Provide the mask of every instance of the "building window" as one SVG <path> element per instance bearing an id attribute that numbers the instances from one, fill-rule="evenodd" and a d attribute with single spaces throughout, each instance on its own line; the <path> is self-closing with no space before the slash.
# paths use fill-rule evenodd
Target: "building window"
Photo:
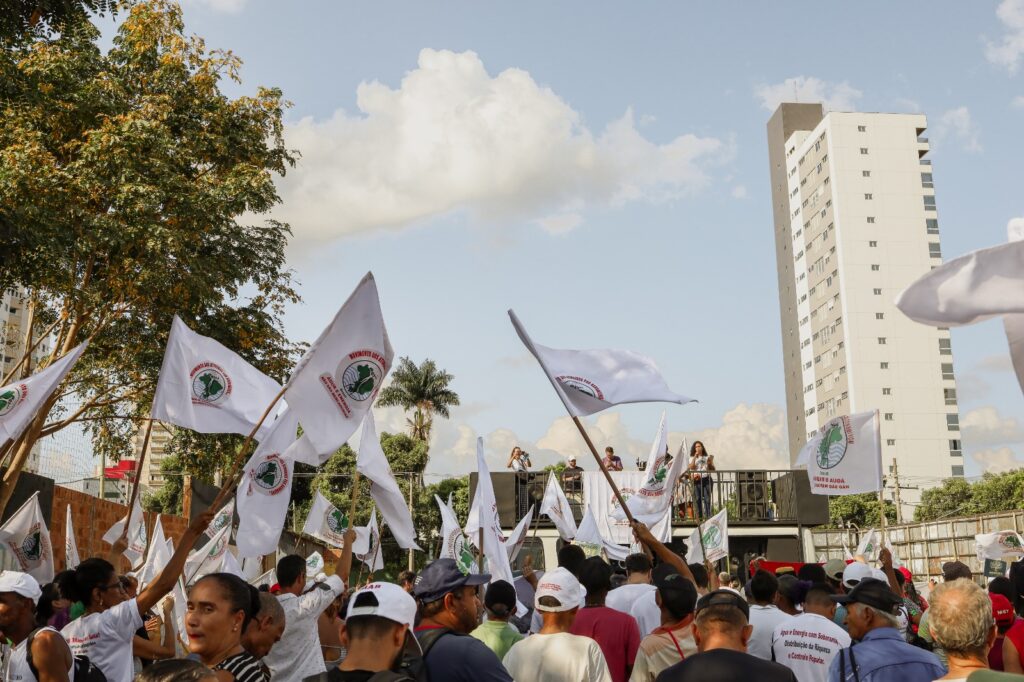
<path id="1" fill-rule="evenodd" d="M 937 219 L 926 219 L 926 226 L 928 234 L 939 234 L 939 228 Z"/>
<path id="2" fill-rule="evenodd" d="M 880 320 L 884 319 L 884 313 L 880 312 L 876 312 L 875 317 L 876 320 Z"/>
<path id="3" fill-rule="evenodd" d="M 866 148 L 862 147 L 861 149 L 860 147 L 860 154 L 865 155 L 869 154 L 868 153 L 868 148 Z"/>
<path id="4" fill-rule="evenodd" d="M 951 431 L 959 431 L 958 414 L 946 414 L 947 429 Z"/>
<path id="5" fill-rule="evenodd" d="M 953 465 L 951 468 L 952 476 L 957 477 L 964 477 L 964 467 L 961 465 Z"/>
<path id="6" fill-rule="evenodd" d="M 936 211 L 936 204 L 934 195 L 925 195 L 923 198 L 923 203 L 925 210 L 932 211 Z"/>
<path id="7" fill-rule="evenodd" d="M 926 188 L 933 188 L 933 177 L 931 173 L 921 173 L 922 186 Z"/>
<path id="8" fill-rule="evenodd" d="M 944 396 L 944 401 L 946 405 L 956 405 L 957 402 L 956 389 L 952 388 L 943 388 Z"/>
<path id="9" fill-rule="evenodd" d="M 880 265 L 878 264 L 872 264 L 871 266 L 871 270 L 874 271 L 879 271 L 880 269 Z"/>
<path id="10" fill-rule="evenodd" d="M 868 170 L 863 170 L 862 173 L 862 177 L 870 177 L 870 171 Z"/>
<path id="11" fill-rule="evenodd" d="M 865 193 L 864 195 L 864 199 L 867 200 L 872 200 L 873 198 L 873 194 L 869 193 Z"/>
<path id="12" fill-rule="evenodd" d="M 887 446 L 895 446 L 896 443 L 895 439 L 887 439 L 886 442 Z"/>
<path id="13" fill-rule="evenodd" d="M 894 414 L 892 413 L 884 413 L 884 420 L 887 421 L 894 421 Z"/>
<path id="14" fill-rule="evenodd" d="M 857 128 L 858 132 L 866 132 L 866 126 L 862 125 L 859 125 Z"/>
<path id="15" fill-rule="evenodd" d="M 961 442 L 959 439 L 949 439 L 949 451 L 951 456 L 958 457 L 962 457 Z"/>
<path id="16" fill-rule="evenodd" d="M 944 339 L 938 339 L 938 343 L 940 355 L 951 355 L 951 340 L 943 338 Z"/>
<path id="17" fill-rule="evenodd" d="M 882 394 L 885 395 L 891 395 L 891 388 L 887 387 L 883 387 L 885 388 L 882 388 Z"/>
<path id="18" fill-rule="evenodd" d="M 876 223 L 875 222 L 875 217 L 873 216 L 868 216 L 866 220 L 867 220 L 867 223 L 872 224 Z"/>
<path id="19" fill-rule="evenodd" d="M 932 258 L 941 258 L 941 249 L 939 243 L 933 243 L 929 242 L 929 256 Z"/>
<path id="20" fill-rule="evenodd" d="M 873 294 L 876 295 L 881 295 L 882 293 L 882 289 L 880 288 L 874 288 L 873 290 Z"/>
<path id="21" fill-rule="evenodd" d="M 942 363 L 941 366 L 942 378 L 950 380 L 954 379 L 953 367 L 952 363 Z"/>
<path id="22" fill-rule="evenodd" d="M 889 369 L 889 363 L 886 361 L 882 361 L 884 362 L 880 362 L 880 369 L 885 370 Z"/>
<path id="23" fill-rule="evenodd" d="M 878 337 L 877 341 L 879 345 L 886 345 L 886 337 Z"/>
<path id="24" fill-rule="evenodd" d="M 873 240 L 869 241 L 869 247 L 877 247 L 877 241 Z"/>

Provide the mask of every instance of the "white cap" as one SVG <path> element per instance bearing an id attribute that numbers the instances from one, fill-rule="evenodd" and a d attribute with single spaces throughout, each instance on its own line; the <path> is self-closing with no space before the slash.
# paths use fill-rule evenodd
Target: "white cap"
<path id="1" fill-rule="evenodd" d="M 855 561 L 846 566 L 843 572 L 842 583 L 847 589 L 851 589 L 861 581 L 868 578 L 872 577 L 872 568 L 866 564 Z"/>
<path id="2" fill-rule="evenodd" d="M 573 574 L 562 566 L 546 573 L 539 581 L 535 594 L 535 607 L 538 611 L 553 612 L 563 612 L 579 607 L 583 597 L 582 586 Z M 541 597 L 554 597 L 561 604 L 557 607 L 545 606 L 540 603 Z"/>
<path id="3" fill-rule="evenodd" d="M 5 570 L 0 573 L 0 593 L 7 592 L 12 592 L 24 597 L 31 599 L 33 603 L 37 603 L 42 593 L 39 585 L 35 578 L 28 574 L 14 571 Z"/>
<path id="4" fill-rule="evenodd" d="M 367 585 L 352 595 L 345 618 L 360 616 L 378 616 L 402 624 L 407 624 L 411 632 L 413 628 L 417 609 L 416 603 L 412 596 L 399 586 L 391 583 L 381 582 L 375 582 Z M 362 594 L 371 594 L 375 597 L 377 604 L 370 603 L 356 606 Z"/>
<path id="5" fill-rule="evenodd" d="M 888 584 L 888 578 L 883 570 L 879 568 L 872 568 L 871 571 L 871 577 L 875 579 L 883 582 Z"/>

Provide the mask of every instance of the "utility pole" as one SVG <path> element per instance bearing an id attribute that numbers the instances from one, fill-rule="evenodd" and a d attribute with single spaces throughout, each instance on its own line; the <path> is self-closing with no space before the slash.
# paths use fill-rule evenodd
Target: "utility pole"
<path id="1" fill-rule="evenodd" d="M 408 491 L 409 499 L 408 501 L 410 513 L 412 513 L 414 506 L 413 502 L 414 484 L 416 476 L 416 472 L 409 472 L 409 487 Z M 415 567 L 415 563 L 414 550 L 410 548 L 408 551 L 408 570 L 413 571 Z"/>
<path id="2" fill-rule="evenodd" d="M 900 484 L 898 472 L 898 463 L 896 457 L 893 457 L 892 471 L 894 482 L 894 500 L 896 508 L 897 521 L 898 525 L 903 523 L 900 490 Z"/>

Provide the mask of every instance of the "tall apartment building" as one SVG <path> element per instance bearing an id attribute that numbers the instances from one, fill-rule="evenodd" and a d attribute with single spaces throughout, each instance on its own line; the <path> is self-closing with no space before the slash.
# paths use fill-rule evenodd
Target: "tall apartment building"
<path id="1" fill-rule="evenodd" d="M 913 323 L 895 308 L 894 298 L 905 287 L 941 262 L 938 216 L 924 115 L 824 111 L 821 104 L 783 104 L 773 114 L 767 125 L 784 360 L 789 444 L 791 459 L 820 426 L 834 416 L 878 409 L 880 413 L 883 463 L 890 472 L 895 459 L 903 486 L 909 480 L 919 485 L 964 473 L 950 331 Z M 920 490 L 905 490 L 901 495 L 903 503 L 916 503 Z"/>
<path id="2" fill-rule="evenodd" d="M 154 422 L 145 460 L 143 464 L 140 479 L 140 485 L 152 491 L 160 489 L 164 483 L 164 477 L 160 466 L 167 454 L 166 449 L 173 435 L 172 431 L 160 422 Z M 144 424 L 137 433 L 134 439 L 134 449 L 136 462 L 140 456 L 145 430 Z"/>

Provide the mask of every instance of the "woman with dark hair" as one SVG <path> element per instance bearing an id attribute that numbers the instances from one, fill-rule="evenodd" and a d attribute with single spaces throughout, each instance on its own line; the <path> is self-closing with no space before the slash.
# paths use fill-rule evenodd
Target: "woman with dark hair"
<path id="1" fill-rule="evenodd" d="M 185 621 L 191 653 L 197 655 L 201 662 L 215 671 L 220 682 L 267 682 L 269 677 L 259 660 L 243 648 L 241 639 L 247 625 L 259 612 L 259 591 L 237 576 L 226 573 L 215 573 L 204 576 L 192 588 L 189 594 Z"/>
<path id="2" fill-rule="evenodd" d="M 134 682 L 219 682 L 216 674 L 206 666 L 197 661 L 189 659 L 172 659 L 154 663 L 136 677 Z"/>
<path id="3" fill-rule="evenodd" d="M 695 498 L 698 514 L 701 519 L 708 519 L 712 513 L 712 478 L 710 472 L 715 471 L 714 457 L 707 452 L 702 442 L 698 440 L 693 443 L 690 450 L 689 468 L 695 491 Z"/>
<path id="4" fill-rule="evenodd" d="M 86 610 L 84 615 L 65 626 L 61 632 L 75 655 L 85 655 L 105 675 L 107 682 L 130 682 L 133 677 L 132 645 L 136 630 L 143 626 L 143 615 L 157 604 L 174 586 L 184 567 L 189 551 L 211 522 L 215 511 L 209 510 L 196 517 L 182 536 L 168 566 L 135 598 L 129 599 L 113 565 L 104 559 L 96 558 L 85 559 L 74 571 L 61 576 L 60 591 L 73 600 L 82 602 Z M 124 546 L 124 537 L 115 546 Z"/>

